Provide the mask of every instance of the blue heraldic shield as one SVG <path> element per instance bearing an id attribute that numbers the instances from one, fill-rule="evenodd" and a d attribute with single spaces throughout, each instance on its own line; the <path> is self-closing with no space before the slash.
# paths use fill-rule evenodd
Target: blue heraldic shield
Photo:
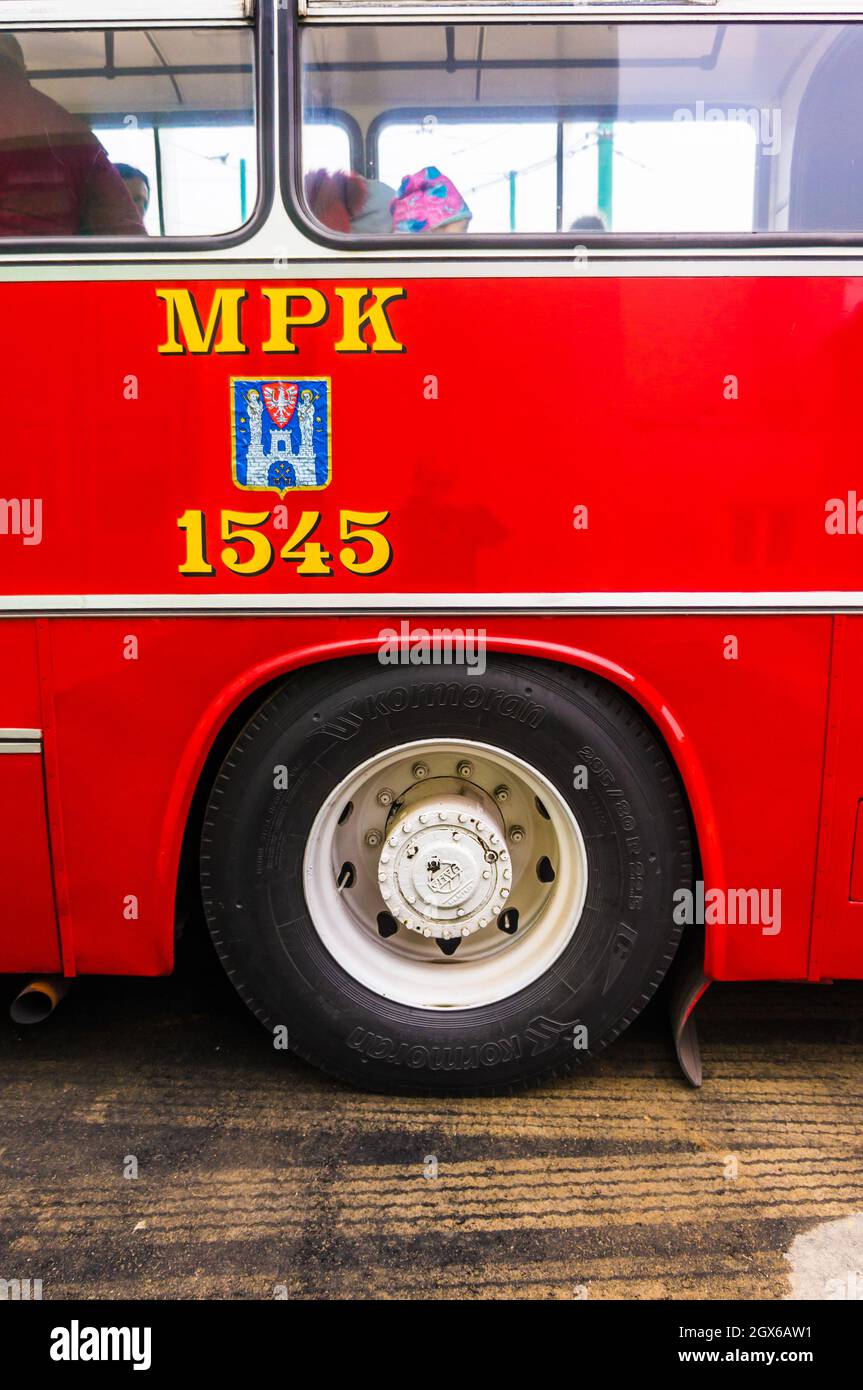
<path id="1" fill-rule="evenodd" d="M 323 488 L 329 483 L 331 466 L 330 431 L 330 383 L 328 378 L 297 378 L 293 379 L 232 379 L 231 386 L 234 482 L 242 488 L 278 491 L 281 495 L 290 490 Z"/>

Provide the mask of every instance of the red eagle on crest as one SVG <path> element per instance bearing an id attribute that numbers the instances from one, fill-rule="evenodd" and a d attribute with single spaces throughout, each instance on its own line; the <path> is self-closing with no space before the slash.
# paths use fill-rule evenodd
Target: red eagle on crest
<path id="1" fill-rule="evenodd" d="M 267 411 L 271 419 L 278 428 L 282 429 L 289 423 L 294 414 L 297 402 L 299 389 L 296 384 L 281 381 L 263 385 L 262 392 Z"/>

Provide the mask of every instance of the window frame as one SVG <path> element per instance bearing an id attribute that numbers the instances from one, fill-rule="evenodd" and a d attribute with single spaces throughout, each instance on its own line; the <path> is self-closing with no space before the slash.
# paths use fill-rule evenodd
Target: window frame
<path id="1" fill-rule="evenodd" d="M 802 252 L 816 259 L 829 258 L 832 249 L 863 249 L 863 232 L 798 232 L 753 230 L 745 233 L 627 233 L 578 231 L 479 233 L 382 233 L 366 236 L 330 231 L 315 220 L 304 203 L 302 179 L 303 98 L 301 36 L 303 28 L 336 27 L 319 22 L 302 24 L 298 8 L 280 9 L 277 40 L 277 73 L 280 128 L 284 130 L 287 121 L 291 135 L 280 143 L 280 193 L 290 218 L 311 241 L 341 252 L 390 251 L 393 257 L 410 248 L 418 259 L 439 259 L 446 253 L 472 251 L 478 259 L 490 252 L 509 252 L 507 259 L 523 260 L 532 251 L 556 253 L 551 259 L 572 260 L 576 250 L 600 257 L 602 252 L 643 254 L 672 252 L 689 257 L 724 255 L 758 259 L 771 252 Z M 805 14 L 726 16 L 713 11 L 708 15 L 613 15 L 596 13 L 570 19 L 571 23 L 598 25 L 656 23 L 687 26 L 710 19 L 726 25 L 801 23 L 863 27 L 861 13 L 824 16 Z M 531 20 L 495 18 L 478 14 L 416 21 L 400 18 L 396 9 L 390 18 L 340 19 L 337 27 L 361 27 L 372 22 L 379 27 L 415 27 L 417 23 L 456 28 L 482 23 L 488 28 L 519 23 L 531 27 Z M 371 145 L 374 129 L 382 117 L 399 108 L 392 108 L 373 118 L 366 133 L 364 169 L 377 168 Z M 756 160 L 754 208 L 756 222 L 763 204 L 763 151 Z M 566 23 L 566 16 L 555 16 L 557 22 Z"/>
<path id="2" fill-rule="evenodd" d="M 205 235 L 4 237 L 0 238 L 0 263 L 18 257 L 43 257 L 69 253 L 76 259 L 97 259 L 111 252 L 115 255 L 131 252 L 142 258 L 176 251 L 211 251 L 240 245 L 258 232 L 269 216 L 275 195 L 275 174 L 273 152 L 275 117 L 274 83 L 275 65 L 273 11 L 274 0 L 259 0 L 254 21 L 239 23 L 235 21 L 197 22 L 119 21 L 115 24 L 69 21 L 53 23 L 3 23 L 0 32 L 69 33 L 83 30 L 134 30 L 145 28 L 155 31 L 205 29 L 247 31 L 251 33 L 255 83 L 255 125 L 257 160 L 257 197 L 251 216 L 242 226 L 231 231 Z"/>

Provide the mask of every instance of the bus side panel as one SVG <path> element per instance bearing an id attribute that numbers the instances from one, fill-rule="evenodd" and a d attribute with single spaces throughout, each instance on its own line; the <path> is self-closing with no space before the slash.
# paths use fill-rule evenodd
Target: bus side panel
<path id="1" fill-rule="evenodd" d="M 28 618 L 0 621 L 0 729 L 42 729 L 42 724 L 36 623 Z M 11 542 L 6 538 L 4 544 L 8 548 Z"/>
<path id="2" fill-rule="evenodd" d="M 48 837 L 42 757 L 39 752 L 5 752 L 2 747 L 20 747 L 12 735 L 15 730 L 41 731 L 43 726 L 35 623 L 25 620 L 0 622 L 0 835 L 0 970 L 9 974 L 22 971 L 58 972 L 61 967 Z"/>
<path id="3" fill-rule="evenodd" d="M 300 650 L 334 644 L 378 644 L 380 631 L 399 618 L 134 618 L 52 620 L 51 639 L 57 719 L 57 767 L 69 885 L 68 953 L 80 972 L 159 974 L 171 969 L 177 864 L 186 811 L 203 757 L 226 716 L 256 684 L 291 666 Z M 516 641 L 535 654 L 588 652 L 621 668 L 621 682 L 635 694 L 642 680 L 655 688 L 680 736 L 672 752 L 682 767 L 699 764 L 709 795 L 696 811 L 700 833 L 718 840 L 728 886 L 781 894 L 781 921 L 733 926 L 708 918 L 708 967 L 717 978 L 806 978 L 809 947 L 832 619 L 828 618 L 739 617 L 441 618 L 423 623 L 486 629 L 489 646 Z M 436 666 L 426 673 L 431 686 L 446 681 L 446 670 Z M 730 636 L 737 641 L 737 658 L 727 659 Z M 577 749 L 563 751 L 575 764 Z"/>
<path id="4" fill-rule="evenodd" d="M 437 592 L 629 593 L 720 593 L 858 589 L 860 582 L 856 512 L 860 364 L 863 357 L 863 279 L 851 278 L 850 277 L 406 278 L 387 310 L 399 350 L 340 347 L 349 314 L 340 296 L 365 281 L 310 281 L 329 309 L 320 324 L 293 329 L 293 352 L 263 350 L 280 321 L 257 277 L 221 283 L 166 281 L 4 284 L 4 310 L 14 330 L 0 346 L 0 373 L 15 384 L 14 405 L 4 416 L 4 495 L 28 503 L 37 487 L 44 511 L 40 544 L 0 544 L 0 593 L 34 595 L 151 595 L 320 598 Z M 233 454 L 245 411 L 231 377 L 250 383 L 286 378 L 330 384 L 331 481 L 306 492 L 238 486 Z M 217 294 L 233 284 L 247 293 L 237 310 L 241 339 L 213 337 L 208 350 L 168 351 L 174 321 L 161 295 L 188 294 L 188 312 L 208 321 Z M 375 573 L 350 572 L 340 551 L 340 520 L 353 512 L 383 512 L 393 560 Z M 332 554 L 331 574 L 305 570 L 279 555 L 303 508 L 321 515 L 311 540 Z M 232 570 L 220 537 L 236 509 L 252 513 L 272 562 L 249 563 L 249 541 L 240 542 L 242 571 Z M 197 522 L 205 533 L 208 562 L 190 563 Z M 284 503 L 291 529 L 278 528 L 274 514 Z M 273 266 L 275 285 L 297 268 Z"/>
<path id="5" fill-rule="evenodd" d="M 856 616 L 836 617 L 824 788 L 810 974 L 814 978 L 863 978 L 863 618 Z"/>
<path id="6" fill-rule="evenodd" d="M 0 919 L 0 970 L 6 973 L 32 971 L 56 973 L 61 969 L 59 942 L 53 896 L 41 756 L 37 753 L 0 755 L 0 883 L 2 887 L 2 915 Z"/>

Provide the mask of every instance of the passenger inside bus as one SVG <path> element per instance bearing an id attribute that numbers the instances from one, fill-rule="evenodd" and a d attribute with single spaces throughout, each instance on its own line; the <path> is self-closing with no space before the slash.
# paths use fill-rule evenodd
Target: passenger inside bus
<path id="1" fill-rule="evenodd" d="M 428 166 L 418 172 L 403 178 L 392 206 L 392 230 L 398 232 L 431 232 L 436 231 L 454 233 L 467 231 L 472 213 L 453 183 L 435 166 Z"/>
<path id="2" fill-rule="evenodd" d="M 9 32 L 0 34 L 0 236 L 87 235 L 145 235 L 142 220 L 121 176 L 113 167 L 101 143 L 85 123 L 31 85 L 19 40 Z"/>
<path id="3" fill-rule="evenodd" d="M 355 220 L 360 217 L 368 202 L 369 194 L 366 180 L 357 174 L 342 172 L 331 173 L 323 169 L 309 171 L 305 179 L 305 193 L 308 204 L 317 220 L 325 227 L 334 231 L 348 233 L 353 229 Z"/>
<path id="4" fill-rule="evenodd" d="M 122 179 L 142 220 L 146 217 L 149 206 L 151 193 L 149 178 L 143 171 L 130 164 L 118 162 L 114 166 Z"/>
<path id="5" fill-rule="evenodd" d="M 329 172 L 323 169 L 313 170 L 306 175 L 304 185 L 307 204 L 319 223 L 331 230 L 345 233 L 366 234 L 397 232 L 460 232 L 467 231 L 472 214 L 455 185 L 433 165 L 403 178 L 397 191 L 379 180 L 367 179 L 354 172 Z"/>
<path id="6" fill-rule="evenodd" d="M 392 231 L 392 221 L 391 206 L 397 191 L 388 184 L 376 179 L 365 179 L 367 198 L 360 212 L 351 219 L 350 229 L 353 234 L 370 235 Z"/>

